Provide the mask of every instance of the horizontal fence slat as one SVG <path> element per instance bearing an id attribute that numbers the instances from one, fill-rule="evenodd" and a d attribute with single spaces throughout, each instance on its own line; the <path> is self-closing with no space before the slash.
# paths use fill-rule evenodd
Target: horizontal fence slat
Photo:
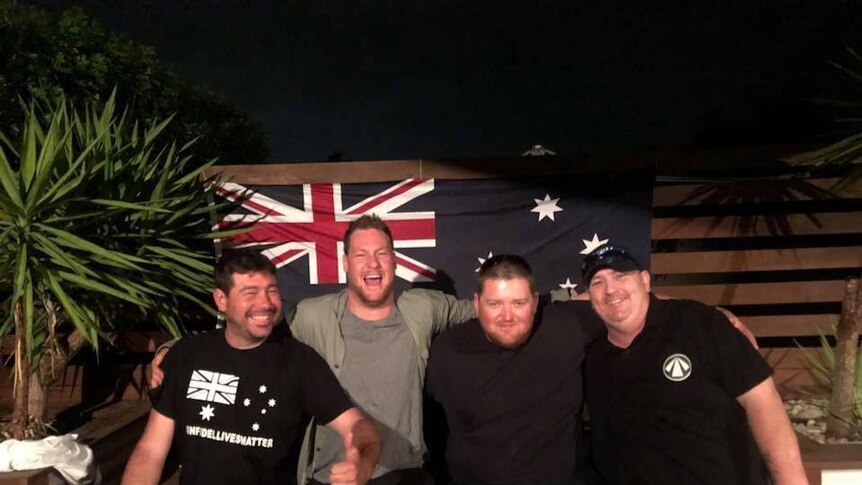
<path id="1" fill-rule="evenodd" d="M 793 315 L 771 316 L 748 316 L 740 318 L 744 324 L 758 337 L 812 336 L 832 334 L 833 325 L 838 322 L 839 314 L 826 314 L 824 315 Z"/>
<path id="2" fill-rule="evenodd" d="M 774 368 L 780 367 L 786 369 L 803 369 L 807 370 L 811 367 L 804 351 L 798 347 L 794 347 L 761 349 L 761 353 L 770 365 Z M 816 354 L 820 351 L 816 349 L 805 349 L 810 354 Z"/>
<path id="3" fill-rule="evenodd" d="M 740 316 L 755 316 L 810 314 L 837 314 L 841 312 L 841 302 L 815 302 L 793 303 L 763 304 L 731 305 L 724 305 L 724 307 Z"/>
<path id="4" fill-rule="evenodd" d="M 845 285 L 845 281 L 819 281 L 815 282 L 759 283 L 749 284 L 662 286 L 653 287 L 656 293 L 676 298 L 692 299 L 711 305 L 735 305 L 809 302 L 842 301 Z"/>
<path id="5" fill-rule="evenodd" d="M 699 217 L 695 218 L 664 218 L 652 220 L 652 240 L 695 238 L 716 238 L 740 236 L 771 236 L 775 235 L 764 217 L 758 217 L 753 222 L 753 226 L 747 229 L 746 235 L 741 233 L 738 218 L 732 217 L 717 218 L 713 217 Z M 804 235 L 813 234 L 838 234 L 862 231 L 862 214 L 858 213 L 829 213 L 797 214 L 787 215 L 785 220 L 790 234 Z"/>
<path id="6" fill-rule="evenodd" d="M 677 205 L 689 198 L 694 191 L 704 186 L 706 184 L 677 184 L 673 185 L 658 185 L 654 188 L 653 195 L 653 205 L 656 207 L 671 206 Z M 818 188 L 827 190 L 835 184 L 839 179 L 835 178 L 819 178 L 815 179 L 807 179 L 808 182 Z M 862 184 L 856 184 L 840 194 L 843 198 L 857 198 L 862 197 Z M 699 200 L 695 199 L 686 203 L 688 205 L 695 205 L 699 204 Z"/>
<path id="7" fill-rule="evenodd" d="M 669 239 L 652 241 L 652 253 L 658 253 L 697 252 L 768 249 L 785 250 L 785 249 L 846 246 L 862 246 L 862 232 L 857 233 L 801 235 L 738 237 L 714 238 Z"/>
<path id="8" fill-rule="evenodd" d="M 721 284 L 774 283 L 778 282 L 811 281 L 843 280 L 854 277 L 859 277 L 861 271 L 859 267 L 843 267 L 838 268 L 787 270 L 727 272 L 701 272 L 681 274 L 666 274 L 655 272 L 651 273 L 654 286 L 671 286 Z"/>
<path id="9" fill-rule="evenodd" d="M 335 182 L 344 183 L 360 183 L 394 181 L 410 178 L 463 179 L 482 179 L 508 177 L 528 178 L 537 176 L 537 167 L 541 169 L 541 175 L 573 175 L 608 172 L 623 173 L 635 170 L 646 170 L 652 167 L 652 159 L 642 153 L 626 153 L 600 154 L 535 157 L 514 157 L 490 159 L 413 160 L 363 161 L 253 165 L 224 165 L 211 167 L 204 175 L 211 176 L 220 172 L 227 180 L 246 185 L 286 185 Z"/>
<path id="10" fill-rule="evenodd" d="M 802 350 L 794 347 L 783 348 L 761 349 L 761 353 L 774 371 L 773 378 L 777 386 L 781 389 L 792 389 L 796 390 L 810 388 L 816 388 L 821 386 L 809 370 L 810 366 Z M 816 349 L 809 349 L 810 352 Z"/>
<path id="11" fill-rule="evenodd" d="M 856 267 L 862 267 L 862 248 L 855 246 L 850 247 L 816 248 L 785 250 L 719 251 L 715 252 L 681 253 L 656 253 L 651 256 L 651 272 L 662 274 L 712 272 L 754 271 Z"/>
<path id="12" fill-rule="evenodd" d="M 862 198 L 844 198 L 840 199 L 827 199 L 774 202 L 767 202 L 739 204 L 693 205 L 684 205 L 653 207 L 653 218 L 721 217 L 742 216 L 779 215 L 806 213 L 831 212 L 862 212 Z"/>
<path id="13" fill-rule="evenodd" d="M 421 172 L 421 160 L 397 160 L 390 161 L 339 162 L 319 163 L 232 165 L 215 166 L 208 170 L 206 175 L 211 176 L 219 172 L 227 180 L 244 185 L 291 185 L 320 182 L 334 182 L 349 183 L 378 182 L 419 177 Z"/>

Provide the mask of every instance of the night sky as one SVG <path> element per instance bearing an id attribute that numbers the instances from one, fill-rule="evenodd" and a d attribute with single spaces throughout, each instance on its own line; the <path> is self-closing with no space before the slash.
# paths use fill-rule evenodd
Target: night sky
<path id="1" fill-rule="evenodd" d="M 839 95 L 840 75 L 824 61 L 848 62 L 845 46 L 861 48 L 862 5 L 830 1 L 641 2 L 519 1 L 233 1 L 52 1 L 38 2 L 54 6 L 80 4 L 111 29 L 155 47 L 161 59 L 183 77 L 215 87 L 265 126 L 272 154 L 269 161 L 324 160 L 336 150 L 355 160 L 512 156 L 538 142 L 560 153 L 597 152 L 702 146 L 822 142 L 835 114 L 812 105 L 807 98 Z"/>

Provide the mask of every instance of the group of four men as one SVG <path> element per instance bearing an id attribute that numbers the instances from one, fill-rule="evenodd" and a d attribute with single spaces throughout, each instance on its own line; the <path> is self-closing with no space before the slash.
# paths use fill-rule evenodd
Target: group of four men
<path id="1" fill-rule="evenodd" d="M 344 241 L 348 287 L 339 293 L 301 301 L 288 320 L 289 332 L 276 325 L 281 308 L 274 268 L 261 254 L 247 251 L 226 252 L 216 265 L 215 303 L 226 318 L 225 329 L 183 339 L 165 357 L 154 360 L 153 382 L 161 385 L 146 429 L 128 464 L 123 483 L 156 483 L 175 435 L 179 451 L 183 483 L 279 483 L 292 481 L 295 464 L 290 459 L 304 414 L 314 416 L 303 437 L 297 475 L 300 483 L 433 484 L 423 466 L 426 450 L 423 435 L 422 399 L 424 387 L 443 407 L 450 428 L 445 457 L 457 484 L 551 484 L 594 483 L 576 455 L 581 436 L 585 373 L 596 468 L 606 483 L 769 483 L 805 483 L 798 446 L 765 364 L 753 347 L 716 310 L 693 302 L 655 299 L 650 293 L 649 274 L 621 248 L 602 247 L 586 258 L 581 270 L 589 286 L 590 302 L 574 301 L 540 305 L 528 263 L 516 255 L 490 257 L 479 270 L 474 300 L 459 300 L 438 291 L 414 289 L 394 294 L 395 263 L 391 232 L 377 216 L 364 216 L 350 223 Z M 433 342 L 431 337 L 454 326 Z"/>

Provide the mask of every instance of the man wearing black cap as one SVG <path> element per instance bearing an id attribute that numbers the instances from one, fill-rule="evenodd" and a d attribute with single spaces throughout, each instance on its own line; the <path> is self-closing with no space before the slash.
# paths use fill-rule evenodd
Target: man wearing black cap
<path id="1" fill-rule="evenodd" d="M 767 484 L 786 484 L 807 483 L 800 456 L 798 444 L 772 380 L 770 367 L 740 333 L 731 329 L 717 310 L 700 303 L 683 300 L 659 300 L 650 294 L 650 275 L 624 249 L 606 246 L 585 257 L 582 269 L 593 309 L 607 327 L 607 338 L 596 339 L 588 348 L 586 362 L 586 392 L 589 402 L 595 467 L 609 484 Z"/>

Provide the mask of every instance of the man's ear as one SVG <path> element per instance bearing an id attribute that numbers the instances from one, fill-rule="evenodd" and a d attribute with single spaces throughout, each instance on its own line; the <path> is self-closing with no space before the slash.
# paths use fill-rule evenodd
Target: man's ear
<path id="1" fill-rule="evenodd" d="M 228 297 L 221 289 L 217 288 L 213 290 L 213 298 L 217 308 L 221 312 L 225 312 L 227 308 L 227 301 Z"/>
<path id="2" fill-rule="evenodd" d="M 651 277 L 648 271 L 644 270 L 643 269 L 640 273 L 641 278 L 644 285 L 648 293 L 651 291 Z"/>
<path id="3" fill-rule="evenodd" d="M 479 312 L 479 304 L 480 296 L 478 293 L 474 293 L 474 297 L 473 302 L 474 311 L 478 318 Z"/>

